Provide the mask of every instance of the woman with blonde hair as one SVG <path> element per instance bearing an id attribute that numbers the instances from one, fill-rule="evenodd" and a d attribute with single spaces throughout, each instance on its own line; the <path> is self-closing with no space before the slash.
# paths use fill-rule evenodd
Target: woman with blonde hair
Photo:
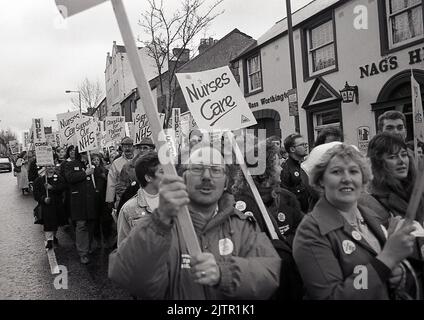
<path id="1" fill-rule="evenodd" d="M 354 146 L 339 144 L 325 151 L 312 168 L 310 179 L 311 185 L 322 195 L 311 213 L 306 216 L 298 227 L 293 246 L 294 257 L 305 285 L 308 299 L 373 299 L 384 300 L 397 298 L 402 290 L 403 272 L 400 263 L 411 254 L 415 238 L 411 233 L 416 229 L 413 225 L 406 224 L 396 229 L 399 219 L 392 219 L 388 231 L 381 226 L 376 213 L 369 208 L 358 204 L 358 200 L 371 178 L 371 170 L 364 156 Z"/>

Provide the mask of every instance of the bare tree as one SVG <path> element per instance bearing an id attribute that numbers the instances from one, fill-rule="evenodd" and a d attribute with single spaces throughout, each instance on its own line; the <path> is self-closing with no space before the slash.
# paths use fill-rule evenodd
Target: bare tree
<path id="1" fill-rule="evenodd" d="M 212 0 L 213 2 L 207 5 L 208 0 L 181 0 L 180 4 L 180 8 L 171 14 L 166 13 L 163 0 L 148 0 L 149 5 L 149 9 L 142 13 L 139 23 L 143 30 L 149 37 L 145 40 L 139 39 L 148 49 L 149 55 L 154 59 L 157 70 L 158 76 L 160 95 L 163 96 L 168 92 L 166 97 L 165 118 L 165 126 L 168 124 L 172 109 L 174 105 L 177 83 L 175 75 L 177 69 L 181 64 L 181 59 L 186 50 L 191 48 L 193 39 L 203 31 L 204 32 L 215 18 L 223 13 L 224 11 L 217 12 L 218 6 L 225 0 Z M 180 50 L 172 51 L 177 48 Z M 168 68 L 167 72 L 163 71 Z"/>
<path id="2" fill-rule="evenodd" d="M 103 91 L 99 81 L 93 82 L 86 77 L 82 83 L 78 87 L 78 91 L 80 91 L 81 97 L 81 106 L 82 110 L 86 110 L 89 108 L 96 108 L 101 101 L 104 97 Z M 71 101 L 75 107 L 79 108 L 79 99 L 78 95 L 71 98 Z"/>

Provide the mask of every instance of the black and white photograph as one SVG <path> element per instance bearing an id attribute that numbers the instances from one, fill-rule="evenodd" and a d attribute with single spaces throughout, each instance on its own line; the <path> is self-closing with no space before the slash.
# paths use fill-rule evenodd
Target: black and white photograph
<path id="1" fill-rule="evenodd" d="M 122 301 L 141 306 L 160 301 L 148 309 L 159 318 L 256 318 L 267 313 L 267 306 L 300 305 L 312 300 L 361 301 L 424 300 L 424 133 L 423 112 L 424 90 L 424 0 L 15 0 L 2 3 L 0 14 L 0 205 L 0 301 Z"/>

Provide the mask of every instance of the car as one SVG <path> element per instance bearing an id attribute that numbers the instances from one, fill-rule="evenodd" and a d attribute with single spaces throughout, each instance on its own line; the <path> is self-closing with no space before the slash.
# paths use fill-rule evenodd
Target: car
<path id="1" fill-rule="evenodd" d="M 8 158 L 0 158 L 0 171 L 7 170 L 9 172 L 13 171 L 12 170 L 12 164 Z"/>

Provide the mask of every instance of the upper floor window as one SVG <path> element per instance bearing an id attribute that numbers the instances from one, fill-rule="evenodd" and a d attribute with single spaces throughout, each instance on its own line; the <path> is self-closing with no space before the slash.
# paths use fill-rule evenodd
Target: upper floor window
<path id="1" fill-rule="evenodd" d="M 251 93 L 262 89 L 262 75 L 261 66 L 260 53 L 257 53 L 256 55 L 249 58 L 246 61 L 247 67 L 246 65 L 247 79 L 247 93 Z"/>
<path id="2" fill-rule="evenodd" d="M 334 35 L 333 20 L 330 20 L 308 30 L 308 50 L 309 54 L 308 59 L 309 64 L 310 76 L 330 70 L 336 68 L 336 57 Z"/>
<path id="3" fill-rule="evenodd" d="M 423 38 L 423 9 L 422 0 L 386 0 L 386 16 L 388 31 L 389 48 L 394 48 L 407 43 Z"/>

